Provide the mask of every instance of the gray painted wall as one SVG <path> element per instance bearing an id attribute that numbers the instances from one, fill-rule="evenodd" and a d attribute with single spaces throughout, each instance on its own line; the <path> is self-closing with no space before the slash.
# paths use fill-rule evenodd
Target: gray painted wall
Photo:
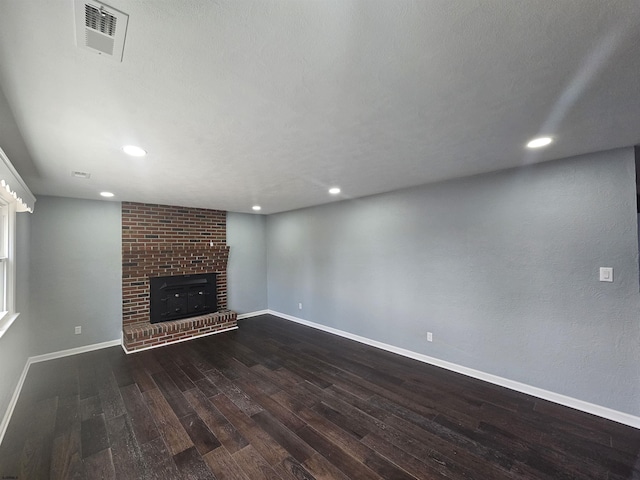
<path id="1" fill-rule="evenodd" d="M 267 220 L 268 306 L 275 310 L 488 373 L 640 416 L 640 354 L 637 216 L 635 211 L 634 160 L 633 149 L 621 149 L 491 174 L 269 216 Z M 614 267 L 614 283 L 598 282 L 599 266 Z M 426 342 L 426 331 L 433 332 L 433 343 Z"/>
<path id="2" fill-rule="evenodd" d="M 117 202 L 97 201 L 52 197 L 38 197 L 37 207 L 32 215 L 32 224 L 30 248 L 31 254 L 31 286 L 30 307 L 31 317 L 35 330 L 33 338 L 34 355 L 44 354 L 114 340 L 121 338 L 122 318 L 121 275 L 121 205 Z M 82 335 L 74 335 L 74 328 L 77 324 L 82 327 Z"/>
<path id="3" fill-rule="evenodd" d="M 29 291 L 29 257 L 30 213 L 18 213 L 16 217 L 16 311 L 20 312 L 20 315 L 0 340 L 0 420 L 4 416 L 31 351 L 30 339 L 32 334 L 28 305 Z"/>
<path id="4" fill-rule="evenodd" d="M 31 307 L 34 324 L 43 328 L 34 334 L 34 355 L 58 351 L 118 339 L 121 333 L 121 205 L 117 202 L 96 201 L 40 196 L 32 221 L 31 252 Z M 228 291 L 230 308 L 240 313 L 266 309 L 266 262 L 265 221 L 263 216 L 229 213 L 227 220 L 227 242 L 231 247 L 228 271 Z M 73 334 L 75 325 L 81 325 L 83 333 L 78 335 Z"/>
<path id="5" fill-rule="evenodd" d="M 264 216 L 229 212 L 227 216 L 227 243 L 230 247 L 230 253 L 227 276 L 229 308 L 239 314 L 263 310 L 267 308 L 267 296 L 266 231 L 266 221 Z"/>

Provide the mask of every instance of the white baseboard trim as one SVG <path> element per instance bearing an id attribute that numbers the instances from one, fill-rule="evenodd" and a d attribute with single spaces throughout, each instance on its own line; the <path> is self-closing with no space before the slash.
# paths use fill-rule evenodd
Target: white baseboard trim
<path id="1" fill-rule="evenodd" d="M 271 313 L 269 312 L 271 311 L 265 309 L 265 310 L 256 311 L 237 315 L 237 319 L 240 320 L 247 318 L 263 315 Z"/>
<path id="2" fill-rule="evenodd" d="M 235 327 L 230 327 L 226 329 L 210 332 L 195 336 L 192 336 L 173 341 L 150 346 L 133 350 L 127 350 L 124 344 L 124 339 L 119 343 L 124 351 L 127 355 L 134 354 L 139 352 L 161 347 L 186 341 L 192 340 L 203 337 L 226 332 L 239 329 L 236 325 Z"/>
<path id="3" fill-rule="evenodd" d="M 11 398 L 10 402 L 0 425 L 0 445 L 2 442 L 5 434 L 25 381 L 31 364 L 69 356 L 110 347 L 120 345 L 121 339 L 109 341 L 75 348 L 36 356 L 28 357 L 17 385 Z"/>
<path id="4" fill-rule="evenodd" d="M 30 363 L 37 363 L 50 360 L 97 350 L 120 345 L 121 341 L 120 339 L 114 340 L 88 345 L 71 349 L 40 355 L 28 358 Z"/>
<path id="5" fill-rule="evenodd" d="M 640 417 L 629 414 L 536 387 L 446 361 L 374 340 L 331 327 L 323 325 L 269 309 L 268 314 L 346 338 L 403 356 L 497 385 L 585 412 L 623 424 L 640 429 Z"/>
<path id="6" fill-rule="evenodd" d="M 1 445 L 5 434 L 7 429 L 15 407 L 17 403 L 19 396 L 27 375 L 30 365 L 29 359 L 27 359 L 17 385 L 12 396 L 4 416 L 0 425 L 0 445 Z"/>

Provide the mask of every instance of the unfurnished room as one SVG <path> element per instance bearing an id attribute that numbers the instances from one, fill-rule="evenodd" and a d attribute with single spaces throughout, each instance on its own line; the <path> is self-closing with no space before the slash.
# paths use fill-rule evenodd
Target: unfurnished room
<path id="1" fill-rule="evenodd" d="M 640 479 L 640 173 L 640 2 L 633 0 L 75 0 L 0 0 L 0 479 L 216 479 L 221 480 Z"/>

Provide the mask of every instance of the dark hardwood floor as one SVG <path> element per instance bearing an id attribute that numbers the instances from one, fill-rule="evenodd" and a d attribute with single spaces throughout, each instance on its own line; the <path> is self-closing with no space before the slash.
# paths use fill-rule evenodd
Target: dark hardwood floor
<path id="1" fill-rule="evenodd" d="M 0 478 L 39 479 L 222 479 L 245 480 L 268 479 L 508 479 L 640 479 L 640 430 L 625 426 L 272 317 L 266 316 L 241 321 L 239 330 L 127 356 L 117 347 L 32 365 L 0 451 Z"/>

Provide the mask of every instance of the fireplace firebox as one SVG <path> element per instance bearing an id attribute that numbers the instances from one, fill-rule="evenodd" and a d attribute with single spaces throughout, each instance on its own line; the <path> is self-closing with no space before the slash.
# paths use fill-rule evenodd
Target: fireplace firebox
<path id="1" fill-rule="evenodd" d="M 199 274 L 157 277 L 150 278 L 150 322 L 155 323 L 208 314 L 217 311 L 216 288 L 216 273 L 211 273 Z"/>

